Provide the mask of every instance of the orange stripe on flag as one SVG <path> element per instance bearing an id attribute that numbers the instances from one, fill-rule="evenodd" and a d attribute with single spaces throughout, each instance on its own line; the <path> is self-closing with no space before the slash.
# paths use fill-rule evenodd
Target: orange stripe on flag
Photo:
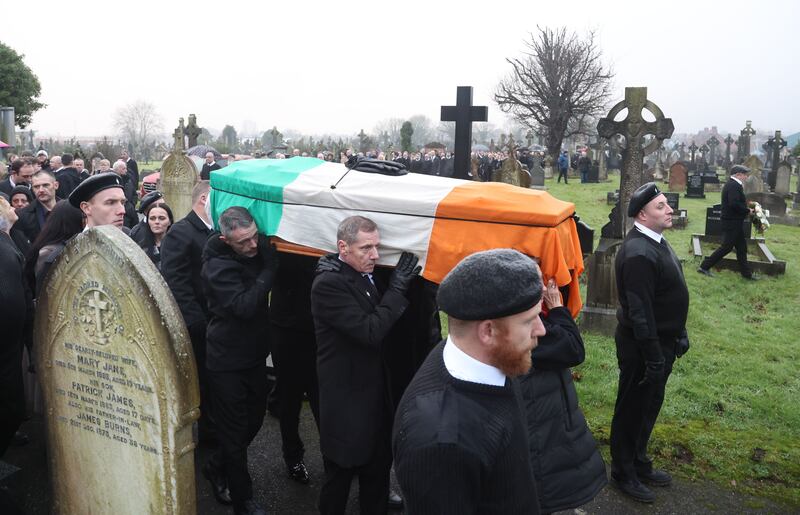
<path id="1" fill-rule="evenodd" d="M 575 317 L 582 307 L 578 279 L 584 268 L 575 222 L 571 216 L 574 212 L 574 204 L 556 199 L 544 191 L 531 190 L 498 183 L 471 183 L 455 188 L 439 203 L 431 235 L 424 275 L 428 279 L 437 283 L 463 258 L 475 252 L 496 248 L 513 248 L 525 254 L 539 259 L 545 280 L 553 277 L 559 287 L 569 286 L 568 308 Z"/>

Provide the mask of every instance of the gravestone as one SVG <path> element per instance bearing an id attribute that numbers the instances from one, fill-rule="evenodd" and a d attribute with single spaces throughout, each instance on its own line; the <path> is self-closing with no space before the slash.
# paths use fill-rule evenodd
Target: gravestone
<path id="1" fill-rule="evenodd" d="M 743 183 L 743 187 L 745 195 L 750 193 L 763 192 L 764 190 L 764 183 L 760 176 L 751 172 Z"/>
<path id="2" fill-rule="evenodd" d="M 686 192 L 684 196 L 687 198 L 696 198 L 701 199 L 705 198 L 704 189 L 705 184 L 703 180 L 703 176 L 700 174 L 691 174 L 688 180 Z"/>
<path id="3" fill-rule="evenodd" d="M 712 167 L 716 167 L 717 159 L 717 148 L 720 142 L 716 137 L 712 135 L 706 142 L 706 144 L 710 150 L 709 157 L 709 161 Z"/>
<path id="4" fill-rule="evenodd" d="M 721 220 L 721 204 L 717 204 L 706 209 L 705 237 L 723 238 L 723 230 Z M 746 238 L 751 238 L 752 230 L 752 222 L 748 219 L 743 221 L 744 234 Z"/>
<path id="5" fill-rule="evenodd" d="M 790 192 L 791 166 L 788 162 L 784 161 L 778 165 L 777 169 L 775 185 L 775 193 L 782 196 L 788 196 Z"/>
<path id="6" fill-rule="evenodd" d="M 688 171 L 686 165 L 682 161 L 678 161 L 671 166 L 669 172 L 669 191 L 682 192 L 686 191 L 687 177 Z"/>
<path id="7" fill-rule="evenodd" d="M 190 114 L 188 120 L 188 125 L 184 128 L 184 133 L 187 137 L 188 141 L 188 148 L 192 148 L 197 146 L 197 142 L 198 138 L 202 133 L 202 129 L 198 126 L 196 122 L 196 118 L 195 114 Z"/>
<path id="8" fill-rule="evenodd" d="M 618 203 L 619 201 L 619 190 L 615 190 L 614 192 L 607 192 L 607 204 L 610 205 L 614 205 Z"/>
<path id="9" fill-rule="evenodd" d="M 47 416 L 48 458 L 53 490 L 53 513 L 87 514 L 94 513 L 133 514 L 151 513 L 194 514 L 196 501 L 192 425 L 199 415 L 199 394 L 197 374 L 189 337 L 179 310 L 168 287 L 148 257 L 128 236 L 113 226 L 103 226 L 83 232 L 70 241 L 51 271 L 38 301 L 35 335 L 37 365 Z"/>
<path id="10" fill-rule="evenodd" d="M 595 160 L 590 167 L 587 174 L 587 178 L 586 183 L 599 183 L 599 163 Z"/>
<path id="11" fill-rule="evenodd" d="M 746 160 L 750 156 L 751 144 L 751 137 L 757 133 L 751 126 L 751 120 L 746 120 L 746 127 L 740 131 L 739 144 L 737 150 L 739 161 Z"/>
<path id="12" fill-rule="evenodd" d="M 774 136 L 769 139 L 764 148 L 768 151 L 768 158 L 770 170 L 767 176 L 767 183 L 768 181 L 770 191 L 775 191 L 777 178 L 777 167 L 779 166 L 780 152 L 788 143 L 782 138 L 780 130 L 776 130 Z"/>
<path id="13" fill-rule="evenodd" d="M 529 187 L 534 189 L 545 190 L 545 173 L 538 158 L 534 158 L 532 164 L 532 168 L 530 171 L 530 183 Z"/>
<path id="14" fill-rule="evenodd" d="M 751 170 L 752 174 L 760 174 L 760 173 L 764 166 L 764 163 L 756 156 L 749 156 L 744 160 L 743 164 Z"/>
<path id="15" fill-rule="evenodd" d="M 179 126 L 173 134 L 175 138 L 175 145 L 170 153 L 164 161 L 162 165 L 158 188 L 164 195 L 166 202 L 170 207 L 176 220 L 183 218 L 192 210 L 192 203 L 191 194 L 192 190 L 199 179 L 199 173 L 194 163 L 187 155 L 183 147 L 183 141 L 184 130 Z"/>
<path id="16" fill-rule="evenodd" d="M 587 301 L 581 313 L 581 326 L 582 330 L 597 331 L 607 335 L 612 335 L 616 326 L 616 313 L 617 297 L 614 268 L 614 260 L 624 235 L 633 227 L 633 220 L 626 213 L 631 196 L 636 189 L 644 183 L 643 166 L 644 157 L 659 148 L 664 140 L 672 135 L 674 128 L 672 120 L 665 117 L 660 108 L 647 98 L 647 88 L 629 87 L 625 89 L 625 99 L 612 107 L 607 116 L 598 120 L 597 131 L 599 136 L 613 142 L 612 155 L 616 146 L 622 147 L 622 165 L 619 192 L 619 201 L 609 213 L 609 222 L 601 228 L 601 238 L 597 249 L 589 258 L 587 289 Z M 643 113 L 647 109 L 655 120 L 651 122 L 644 119 Z M 627 108 L 626 119 L 615 121 L 616 117 Z M 648 141 L 647 136 L 652 136 Z"/>
<path id="17" fill-rule="evenodd" d="M 769 211 L 769 218 L 778 217 L 785 215 L 787 210 L 787 204 L 784 198 L 780 195 L 763 191 L 765 192 L 755 192 L 746 194 L 747 202 L 758 202 L 764 210 Z"/>
<path id="18" fill-rule="evenodd" d="M 581 217 L 575 215 L 576 228 L 582 253 L 585 256 L 592 254 L 594 241 L 594 230 L 579 218 Z"/>
<path id="19" fill-rule="evenodd" d="M 731 134 L 728 134 L 724 141 L 726 145 L 725 155 L 724 162 L 724 166 L 726 170 L 726 179 L 730 174 L 730 169 L 732 165 L 731 152 L 731 148 L 732 144 L 736 142 L 733 138 Z"/>
<path id="20" fill-rule="evenodd" d="M 554 161 L 551 156 L 547 155 L 545 158 L 544 175 L 545 179 L 552 179 L 554 175 Z"/>
<path id="21" fill-rule="evenodd" d="M 457 102 L 455 106 L 442 106 L 440 120 L 455 122 L 454 165 L 454 178 L 469 180 L 469 161 L 472 137 L 472 122 L 479 121 L 484 122 L 488 120 L 488 108 L 484 106 L 472 106 L 472 86 L 458 86 L 457 91 Z"/>
<path id="22" fill-rule="evenodd" d="M 680 194 L 675 192 L 663 192 L 667 200 L 668 205 L 673 209 L 672 222 L 672 228 L 677 229 L 685 229 L 688 223 L 688 218 L 687 209 L 679 209 L 679 202 Z"/>

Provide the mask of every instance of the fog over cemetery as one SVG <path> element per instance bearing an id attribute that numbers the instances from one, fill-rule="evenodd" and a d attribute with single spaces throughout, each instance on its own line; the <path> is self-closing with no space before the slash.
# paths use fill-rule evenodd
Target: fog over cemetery
<path id="1" fill-rule="evenodd" d="M 359 513 L 375 507 L 367 477 L 375 463 L 393 464 L 379 512 L 412 513 L 446 495 L 431 469 L 410 469 L 401 445 L 414 428 L 396 406 L 424 406 L 403 396 L 438 351 L 449 374 L 448 344 L 504 376 L 518 398 L 535 502 L 525 513 L 792 513 L 800 511 L 800 320 L 800 128 L 795 26 L 800 10 L 792 1 L 651 4 L 572 2 L 562 5 L 404 3 L 386 6 L 357 1 L 284 5 L 143 2 L 117 6 L 82 0 L 69 4 L 47 0 L 34 24 L 21 4 L 4 8 L 0 48 L 0 241 L 4 337 L 0 341 L 0 513 Z M 544 328 L 522 374 L 460 347 L 464 320 L 445 311 L 436 292 L 467 255 L 509 247 L 537 260 Z M 369 345 L 346 347 L 351 315 L 320 294 L 318 282 L 352 270 L 370 308 Z M 355 214 L 378 224 L 356 227 L 354 235 L 381 234 L 360 270 L 343 224 Z M 557 365 L 545 360 L 548 339 L 572 333 L 579 357 Z M 345 454 L 353 459 L 378 436 L 368 465 L 344 465 L 337 446 L 357 435 L 358 444 Z M 483 508 L 484 481 L 448 509 Z M 556 414 L 546 419 L 547 392 L 544 376 L 560 386 Z M 350 484 L 353 474 L 361 477 L 333 504 L 333 484 Z M 450 496 L 469 467 L 451 467 Z M 231 262 L 242 269 L 234 283 L 222 279 Z M 636 235 L 658 250 L 634 251 Z M 105 208 L 96 200 L 113 192 L 119 197 Z M 602 471 L 586 489 L 592 463 Z M 330 377 L 333 359 L 347 370 Z M 679 313 L 684 289 L 689 311 Z M 628 431 L 636 448 L 627 457 Z"/>

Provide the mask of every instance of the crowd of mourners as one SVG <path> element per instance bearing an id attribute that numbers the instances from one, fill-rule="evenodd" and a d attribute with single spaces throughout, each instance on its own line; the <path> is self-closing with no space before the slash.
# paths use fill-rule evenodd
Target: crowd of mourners
<path id="1" fill-rule="evenodd" d="M 138 163 L 123 151 L 116 161 L 100 160 L 97 171 L 87 171 L 84 161 L 69 154 L 51 157 L 42 149 L 34 155 L 11 156 L 9 176 L 0 183 L 0 294 L 2 338 L 0 349 L 0 457 L 11 444 L 23 445 L 28 437 L 17 430 L 26 415 L 22 376 L 24 363 L 35 374 L 32 331 L 35 307 L 52 267 L 72 238 L 95 227 L 113 225 L 128 234 L 150 259 L 171 290 L 186 324 L 197 364 L 201 398 L 198 439 L 215 450 L 201 469 L 219 503 L 233 506 L 234 513 L 265 513 L 255 501 L 246 450 L 261 427 L 269 400 L 280 423 L 281 447 L 288 477 L 305 485 L 310 480 L 298 427 L 303 400 L 307 398 L 319 431 L 325 474 L 318 505 L 321 513 L 345 513 L 352 478 L 358 477 L 361 513 L 381 513 L 406 506 L 411 513 L 550 513 L 587 504 L 607 483 L 605 464 L 580 410 L 570 368 L 583 362 L 585 355 L 582 337 L 552 278 L 544 278 L 535 261 L 511 249 L 474 254 L 455 267 L 437 289 L 417 280 L 417 257 L 405 251 L 393 271 L 375 269 L 380 249 L 380 228 L 370 219 L 355 215 L 342 221 L 335 236 L 338 252 L 318 259 L 275 251 L 246 208 L 230 207 L 213 222 L 208 212 L 210 181 L 201 179 L 192 191 L 192 210 L 178 221 L 159 190 L 140 196 Z M 397 386 L 395 365 L 386 359 L 393 331 L 400 327 L 410 302 L 429 326 L 420 358 Z M 452 153 L 433 151 L 425 153 L 396 152 L 387 157 L 418 173 L 452 177 Z M 500 152 L 475 155 L 480 175 L 488 177 L 508 155 Z M 270 398 L 267 388 L 266 358 L 271 352 L 278 380 Z M 210 152 L 200 175 L 204 179 L 221 166 Z M 449 335 L 442 343 L 438 309 L 448 315 Z M 354 166 L 361 156 L 349 150 L 338 157 L 344 165 Z M 403 492 L 389 490 L 389 472 L 393 465 Z M 527 152 L 516 157 L 527 166 L 542 156 Z M 363 155 L 385 160 L 385 154 Z"/>

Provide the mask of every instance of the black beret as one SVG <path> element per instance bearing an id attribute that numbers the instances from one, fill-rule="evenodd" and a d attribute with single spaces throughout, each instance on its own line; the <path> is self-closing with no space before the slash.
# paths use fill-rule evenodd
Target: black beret
<path id="1" fill-rule="evenodd" d="M 26 186 L 22 185 L 17 185 L 11 190 L 10 197 L 11 198 L 20 193 L 25 194 L 29 202 L 33 202 L 34 196 L 30 188 Z"/>
<path id="2" fill-rule="evenodd" d="M 113 172 L 104 172 L 89 177 L 82 182 L 73 190 L 68 199 L 71 205 L 79 208 L 81 203 L 85 201 L 89 201 L 94 195 L 103 190 L 117 187 L 123 189 L 122 180 L 119 175 Z"/>
<path id="3" fill-rule="evenodd" d="M 147 194 L 141 199 L 140 204 L 138 211 L 140 213 L 144 213 L 147 208 L 153 203 L 158 200 L 163 198 L 163 194 L 159 191 L 155 190 Z"/>
<path id="4" fill-rule="evenodd" d="M 648 182 L 637 189 L 632 195 L 628 206 L 627 213 L 627 217 L 634 217 L 643 209 L 645 205 L 662 192 L 654 182 Z"/>
<path id="5" fill-rule="evenodd" d="M 752 171 L 747 167 L 743 165 L 735 165 L 731 168 L 730 173 L 731 175 L 738 174 L 736 173 L 748 174 Z"/>
<path id="6" fill-rule="evenodd" d="M 515 250 L 509 249 L 494 249 L 473 254 L 463 259 L 445 276 L 438 289 L 437 300 L 440 309 L 452 317 L 462 320 L 491 320 L 523 312 L 533 307 L 542 299 L 542 280 L 537 266 L 531 258 Z"/>

